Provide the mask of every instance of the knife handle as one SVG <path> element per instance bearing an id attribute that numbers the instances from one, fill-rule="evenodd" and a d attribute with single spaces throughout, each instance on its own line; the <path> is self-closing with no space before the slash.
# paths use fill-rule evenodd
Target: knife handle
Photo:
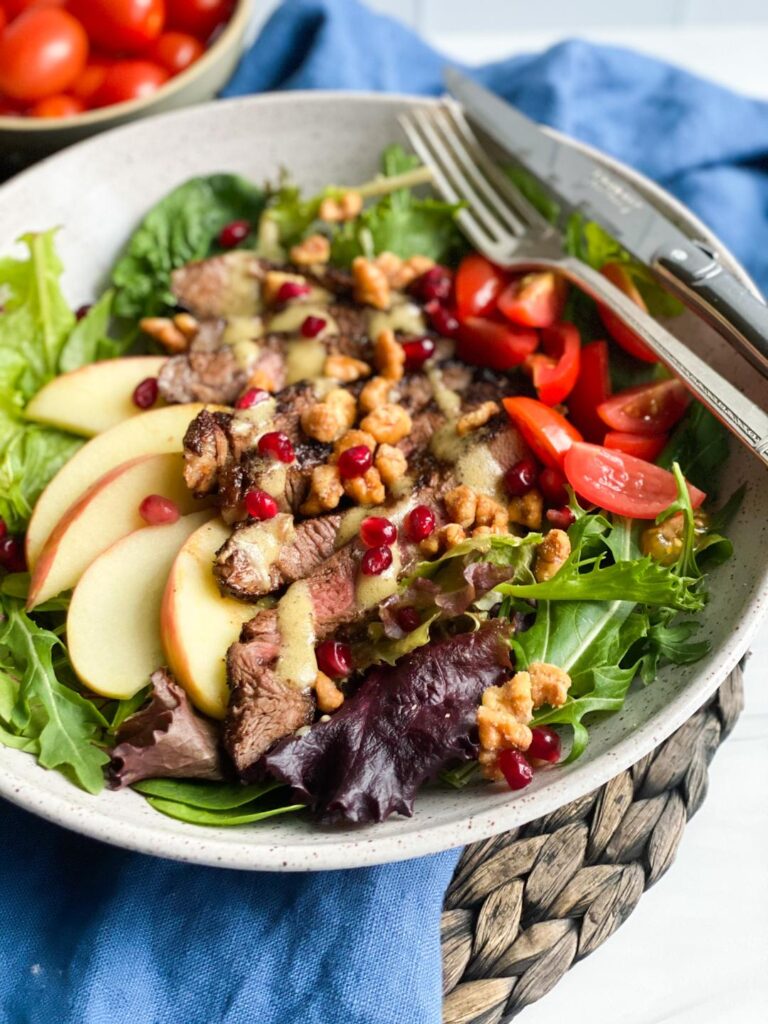
<path id="1" fill-rule="evenodd" d="M 747 357 L 764 377 L 768 377 L 768 307 L 722 266 L 715 253 L 700 243 L 692 242 L 684 244 L 669 244 L 661 247 L 655 254 L 652 266 L 665 285 Z"/>

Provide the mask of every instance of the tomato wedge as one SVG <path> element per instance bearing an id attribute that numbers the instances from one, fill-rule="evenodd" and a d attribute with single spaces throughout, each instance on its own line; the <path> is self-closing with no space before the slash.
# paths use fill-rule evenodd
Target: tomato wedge
<path id="1" fill-rule="evenodd" d="M 503 271 L 479 254 L 472 252 L 463 259 L 456 274 L 455 287 L 456 308 L 459 320 L 488 314 L 495 308 L 497 297 L 506 283 L 507 278 Z"/>
<path id="2" fill-rule="evenodd" d="M 579 496 L 607 511 L 632 518 L 654 519 L 676 499 L 677 493 L 676 481 L 672 473 L 641 459 L 601 446 L 582 442 L 572 444 L 564 458 L 564 468 L 567 480 Z M 705 493 L 687 484 L 693 507 L 699 507 L 706 497 Z"/>
<path id="3" fill-rule="evenodd" d="M 602 322 L 613 340 L 630 354 L 645 362 L 658 362 L 658 358 L 611 310 L 599 304 L 598 308 Z M 647 311 L 646 304 L 625 266 L 621 264 L 610 263 L 603 266 L 600 272 L 643 310 Z"/>
<path id="4" fill-rule="evenodd" d="M 603 422 L 612 430 L 643 435 L 657 435 L 667 431 L 680 420 L 691 400 L 690 395 L 683 384 L 678 379 L 669 379 L 624 390 L 612 396 L 598 406 L 597 411 Z"/>
<path id="5" fill-rule="evenodd" d="M 564 278 L 551 271 L 529 273 L 510 282 L 499 297 L 497 306 L 500 312 L 513 322 L 521 325 L 542 328 L 551 326 L 561 318 L 567 293 L 567 283 Z"/>
<path id="6" fill-rule="evenodd" d="M 559 404 L 570 394 L 575 384 L 579 372 L 580 358 L 580 337 L 578 329 L 571 323 L 558 323 L 541 331 L 541 344 L 545 354 L 536 354 L 529 357 L 527 364 L 532 368 L 533 382 L 540 400 L 550 406 Z"/>
<path id="7" fill-rule="evenodd" d="M 587 440 L 596 442 L 602 439 L 605 431 L 605 426 L 596 409 L 609 397 L 611 391 L 608 342 L 596 341 L 583 346 L 580 353 L 579 370 L 576 382 L 568 398 L 569 417 L 582 433 Z"/>
<path id="8" fill-rule="evenodd" d="M 549 406 L 535 399 L 519 396 L 504 398 L 503 403 L 506 411 L 528 445 L 541 462 L 552 468 L 562 470 L 564 456 L 574 443 L 582 441 L 582 435 L 568 421 L 564 416 Z"/>
<path id="9" fill-rule="evenodd" d="M 610 431 L 605 434 L 604 444 L 606 448 L 618 450 L 649 462 L 655 462 L 666 444 L 668 438 L 666 434 L 656 435 L 644 435 L 615 431 Z"/>
<path id="10" fill-rule="evenodd" d="M 507 370 L 522 363 L 536 349 L 539 339 L 535 330 L 514 325 L 504 321 L 478 317 L 470 317 L 460 322 L 456 351 L 457 357 L 470 364 L 487 367 L 497 370 Z"/>

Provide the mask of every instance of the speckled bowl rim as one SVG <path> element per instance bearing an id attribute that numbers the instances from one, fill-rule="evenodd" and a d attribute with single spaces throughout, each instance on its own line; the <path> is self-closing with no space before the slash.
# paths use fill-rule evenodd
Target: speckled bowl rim
<path id="1" fill-rule="evenodd" d="M 207 828 L 186 825 L 179 835 L 179 823 L 158 814 L 145 825 L 123 820 L 94 806 L 85 814 L 81 813 L 87 796 L 73 786 L 71 795 L 52 792 L 45 784 L 49 773 L 39 768 L 39 783 L 22 787 L 12 774 L 0 776 L 0 796 L 48 820 L 82 834 L 124 848 L 184 862 L 246 870 L 294 871 L 337 869 L 375 865 L 443 851 L 505 831 L 546 814 L 600 786 L 651 751 L 701 707 L 743 657 L 762 622 L 768 593 L 768 564 L 766 560 L 739 625 L 713 655 L 708 670 L 696 673 L 672 700 L 643 725 L 592 761 L 575 763 L 556 785 L 516 795 L 501 805 L 442 823 L 428 824 L 402 835 L 389 834 L 384 822 L 373 837 L 355 838 L 355 829 L 346 829 L 334 843 L 313 842 L 314 830 L 299 833 L 289 842 L 271 845 L 250 843 L 232 828 L 223 836 Z M 746 272 L 710 230 L 682 204 L 644 176 L 590 146 L 553 132 L 584 152 L 595 157 L 643 191 L 693 237 L 707 240 L 716 247 L 721 257 L 752 291 L 760 293 Z M 288 108 L 297 103 L 320 103 L 341 97 L 349 104 L 424 103 L 431 100 L 410 95 L 297 91 L 217 101 L 233 105 L 281 104 Z M 216 104 L 204 104 L 123 126 L 77 144 L 77 148 L 107 146 L 118 133 L 140 133 L 147 124 L 158 120 L 193 118 Z M 61 158 L 57 153 L 0 187 L 0 204 L 12 197 L 14 183 Z"/>

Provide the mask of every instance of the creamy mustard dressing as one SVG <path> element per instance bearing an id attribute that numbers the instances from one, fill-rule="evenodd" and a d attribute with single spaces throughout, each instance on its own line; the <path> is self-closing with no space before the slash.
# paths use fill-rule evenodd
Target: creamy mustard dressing
<path id="1" fill-rule="evenodd" d="M 385 311 L 375 310 L 368 310 L 368 332 L 370 337 L 374 339 L 385 329 L 410 335 L 420 335 L 425 332 L 426 326 L 423 315 L 419 307 L 404 297 L 396 296 L 390 309 Z"/>
<path id="2" fill-rule="evenodd" d="M 235 532 L 232 538 L 235 547 L 244 555 L 260 585 L 265 587 L 269 585 L 270 576 L 268 572 L 278 559 L 282 545 L 290 543 L 295 535 L 293 516 L 282 513 L 267 521 L 254 523 Z"/>
<path id="3" fill-rule="evenodd" d="M 445 385 L 442 371 L 430 361 L 425 367 L 427 377 L 430 383 L 437 406 L 444 415 L 450 418 L 458 417 L 461 409 L 461 398 L 459 394 Z"/>
<path id="4" fill-rule="evenodd" d="M 325 320 L 325 328 L 315 337 L 320 338 L 339 334 L 338 324 L 328 313 L 327 306 L 319 303 L 314 303 L 304 300 L 304 301 L 292 303 L 273 315 L 269 321 L 268 327 L 270 332 L 281 333 L 291 333 L 298 332 L 304 320 L 309 316 L 314 316 Z"/>
<path id="5" fill-rule="evenodd" d="M 277 664 L 277 674 L 283 682 L 297 689 L 307 689 L 314 683 L 318 671 L 315 650 L 314 616 L 311 595 L 307 582 L 302 580 L 292 584 L 277 605 L 277 622 L 281 638 L 281 650 Z"/>
<path id="6" fill-rule="evenodd" d="M 361 608 L 371 608 L 379 604 L 398 590 L 398 578 L 401 566 L 401 561 L 399 544 L 395 543 L 391 548 L 393 560 L 389 568 L 379 575 L 367 576 L 358 571 L 356 583 L 356 599 Z"/>
<path id="7" fill-rule="evenodd" d="M 232 253 L 225 257 L 230 272 L 227 276 L 227 283 L 226 294 L 222 297 L 221 308 L 227 310 L 228 317 L 253 317 L 259 313 L 261 304 L 260 285 L 253 272 L 253 254 L 244 249 L 241 253 Z"/>
<path id="8" fill-rule="evenodd" d="M 259 487 L 284 505 L 285 488 L 287 476 L 287 465 L 281 461 L 274 460 L 266 467 L 259 477 Z M 257 438 L 253 443 L 254 448 L 258 442 Z"/>
<path id="9" fill-rule="evenodd" d="M 304 380 L 311 380 L 322 376 L 327 353 L 325 347 L 320 340 L 299 338 L 289 341 L 286 348 L 286 381 L 288 385 Z"/>
<path id="10" fill-rule="evenodd" d="M 245 353 L 250 347 L 259 352 L 259 346 L 255 344 L 255 340 L 263 336 L 264 331 L 262 319 L 257 316 L 227 316 L 226 322 L 222 336 L 223 343 L 232 346 L 236 351 L 241 344 Z"/>
<path id="11" fill-rule="evenodd" d="M 456 430 L 456 421 L 451 421 L 435 432 L 430 441 L 430 449 L 442 461 L 454 464 L 458 482 L 497 499 L 503 499 L 503 469 L 493 455 L 487 442 L 477 440 L 476 433 L 472 432 L 464 437 L 460 437 Z"/>

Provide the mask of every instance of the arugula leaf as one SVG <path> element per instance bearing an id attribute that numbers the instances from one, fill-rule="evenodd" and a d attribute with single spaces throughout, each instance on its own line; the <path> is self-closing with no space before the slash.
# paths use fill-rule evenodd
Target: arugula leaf
<path id="1" fill-rule="evenodd" d="M 661 660 L 665 660 L 678 665 L 690 664 L 699 660 L 709 652 L 712 645 L 706 640 L 696 642 L 689 639 L 700 629 L 700 623 L 690 620 L 675 623 L 670 612 L 662 611 L 651 624 L 645 637 L 637 646 L 633 653 L 637 655 L 640 674 L 645 683 L 650 683 L 656 678 Z"/>

